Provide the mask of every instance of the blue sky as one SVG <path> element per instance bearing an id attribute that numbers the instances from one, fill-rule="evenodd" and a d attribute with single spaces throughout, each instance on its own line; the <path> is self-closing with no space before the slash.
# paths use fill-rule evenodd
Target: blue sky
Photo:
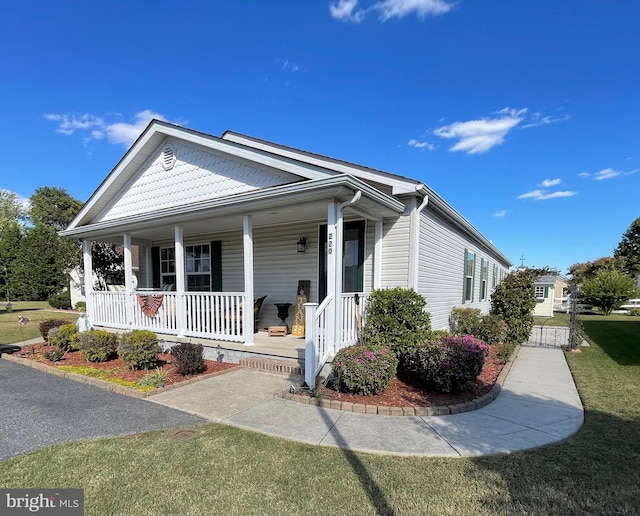
<path id="1" fill-rule="evenodd" d="M 0 132 L 3 154 L 0 187 L 27 198 L 40 186 L 58 186 L 85 202 L 152 117 L 220 136 L 227 129 L 421 180 L 441 195 L 517 265 L 546 266 L 565 271 L 573 263 L 610 255 L 633 220 L 640 215 L 640 96 L 638 86 L 640 75 L 640 3 L 636 0 L 561 2 L 554 0 L 352 0 L 195 2 L 191 0 L 142 2 L 59 0 L 4 0 L 0 5 L 0 47 L 3 57 L 0 85 Z"/>

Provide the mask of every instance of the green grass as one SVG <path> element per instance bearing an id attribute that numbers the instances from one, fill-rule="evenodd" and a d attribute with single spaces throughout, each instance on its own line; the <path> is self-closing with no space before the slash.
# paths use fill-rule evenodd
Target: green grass
<path id="1" fill-rule="evenodd" d="M 41 337 L 38 326 L 40 322 L 49 319 L 68 319 L 74 323 L 77 319 L 79 314 L 60 312 L 52 310 L 46 302 L 12 302 L 12 312 L 7 312 L 4 308 L 0 309 L 0 344 L 7 344 L 20 343 L 26 340 Z M 20 315 L 29 319 L 29 322 L 23 326 L 19 324 L 18 319 Z"/>
<path id="2" fill-rule="evenodd" d="M 562 443 L 512 455 L 469 459 L 407 458 L 358 453 L 291 442 L 216 424 L 204 425 L 195 439 L 171 441 L 168 431 L 51 447 L 0 463 L 0 485 L 4 487 L 84 487 L 87 515 L 321 514 L 344 515 L 376 514 L 493 515 L 528 515 L 640 514 L 640 328 L 633 317 L 582 316 L 591 347 L 566 355 L 585 406 L 585 426 L 576 436 Z"/>

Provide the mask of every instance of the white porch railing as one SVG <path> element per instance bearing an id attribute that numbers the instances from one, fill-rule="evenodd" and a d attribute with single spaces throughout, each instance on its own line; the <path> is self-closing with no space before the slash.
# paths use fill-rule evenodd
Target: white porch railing
<path id="1" fill-rule="evenodd" d="M 155 332 L 169 334 L 179 334 L 181 329 L 178 325 L 177 310 L 178 302 L 185 302 L 186 325 L 182 330 L 182 335 L 239 342 L 244 342 L 245 336 L 242 322 L 244 293 L 187 292 L 180 296 L 176 292 L 160 291 L 135 292 L 129 295 L 125 292 L 95 291 L 90 293 L 92 302 L 89 317 L 93 325 L 122 329 L 147 329 Z M 145 315 L 138 302 L 138 295 L 151 296 L 162 296 L 162 303 L 153 316 Z M 127 302 L 130 306 L 131 320 L 127 317 Z M 248 317 L 253 317 L 253 310 L 246 312 Z"/>
<path id="2" fill-rule="evenodd" d="M 104 326 L 121 329 L 127 329 L 129 326 L 126 315 L 126 292 L 97 291 L 93 291 L 89 293 L 91 301 L 89 305 L 92 311 L 88 315 L 92 325 Z"/>
<path id="3" fill-rule="evenodd" d="M 327 323 L 327 314 L 333 310 L 334 303 L 332 296 L 327 296 L 319 306 L 315 303 L 309 303 L 305 304 L 306 319 L 305 324 L 306 331 L 305 340 L 305 382 L 309 388 L 314 389 L 316 377 L 329 358 L 334 353 L 334 349 L 339 349 L 354 344 L 358 341 L 358 317 L 355 300 L 356 293 L 345 293 L 341 295 L 342 327 L 341 331 L 342 341 L 334 347 L 332 332 Z M 365 302 L 368 296 L 358 292 L 361 322 L 363 323 L 365 318 Z"/>

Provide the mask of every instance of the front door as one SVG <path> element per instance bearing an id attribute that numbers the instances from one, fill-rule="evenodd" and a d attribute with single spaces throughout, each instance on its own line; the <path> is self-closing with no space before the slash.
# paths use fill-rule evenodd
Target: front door
<path id="1" fill-rule="evenodd" d="M 364 281 L 364 258 L 365 236 L 365 220 L 344 222 L 342 286 L 342 292 L 362 292 Z M 321 225 L 319 238 L 321 251 L 319 255 L 319 304 L 326 297 L 327 291 L 327 225 Z"/>

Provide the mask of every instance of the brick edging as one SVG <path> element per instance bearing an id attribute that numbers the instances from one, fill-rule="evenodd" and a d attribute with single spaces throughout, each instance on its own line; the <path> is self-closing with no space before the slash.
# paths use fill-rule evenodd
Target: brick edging
<path id="1" fill-rule="evenodd" d="M 16 356 L 9 354 L 1 354 L 0 358 L 27 366 L 49 374 L 51 374 L 94 386 L 123 395 L 136 398 L 144 398 L 203 380 L 209 378 L 217 376 L 240 369 L 240 366 L 233 367 L 223 370 L 202 375 L 149 391 L 144 391 L 120 385 L 119 384 L 96 378 L 90 377 L 77 373 L 61 370 L 54 366 L 50 366 L 42 362 L 24 357 Z"/>
<path id="2" fill-rule="evenodd" d="M 453 405 L 429 407 L 394 407 L 356 403 L 322 399 L 284 392 L 275 393 L 275 397 L 310 405 L 350 412 L 394 416 L 436 416 L 463 413 L 479 409 L 494 401 L 500 392 L 503 384 L 520 349 L 519 344 L 514 350 L 509 360 L 503 367 L 490 391 L 482 396 L 471 401 Z"/>

